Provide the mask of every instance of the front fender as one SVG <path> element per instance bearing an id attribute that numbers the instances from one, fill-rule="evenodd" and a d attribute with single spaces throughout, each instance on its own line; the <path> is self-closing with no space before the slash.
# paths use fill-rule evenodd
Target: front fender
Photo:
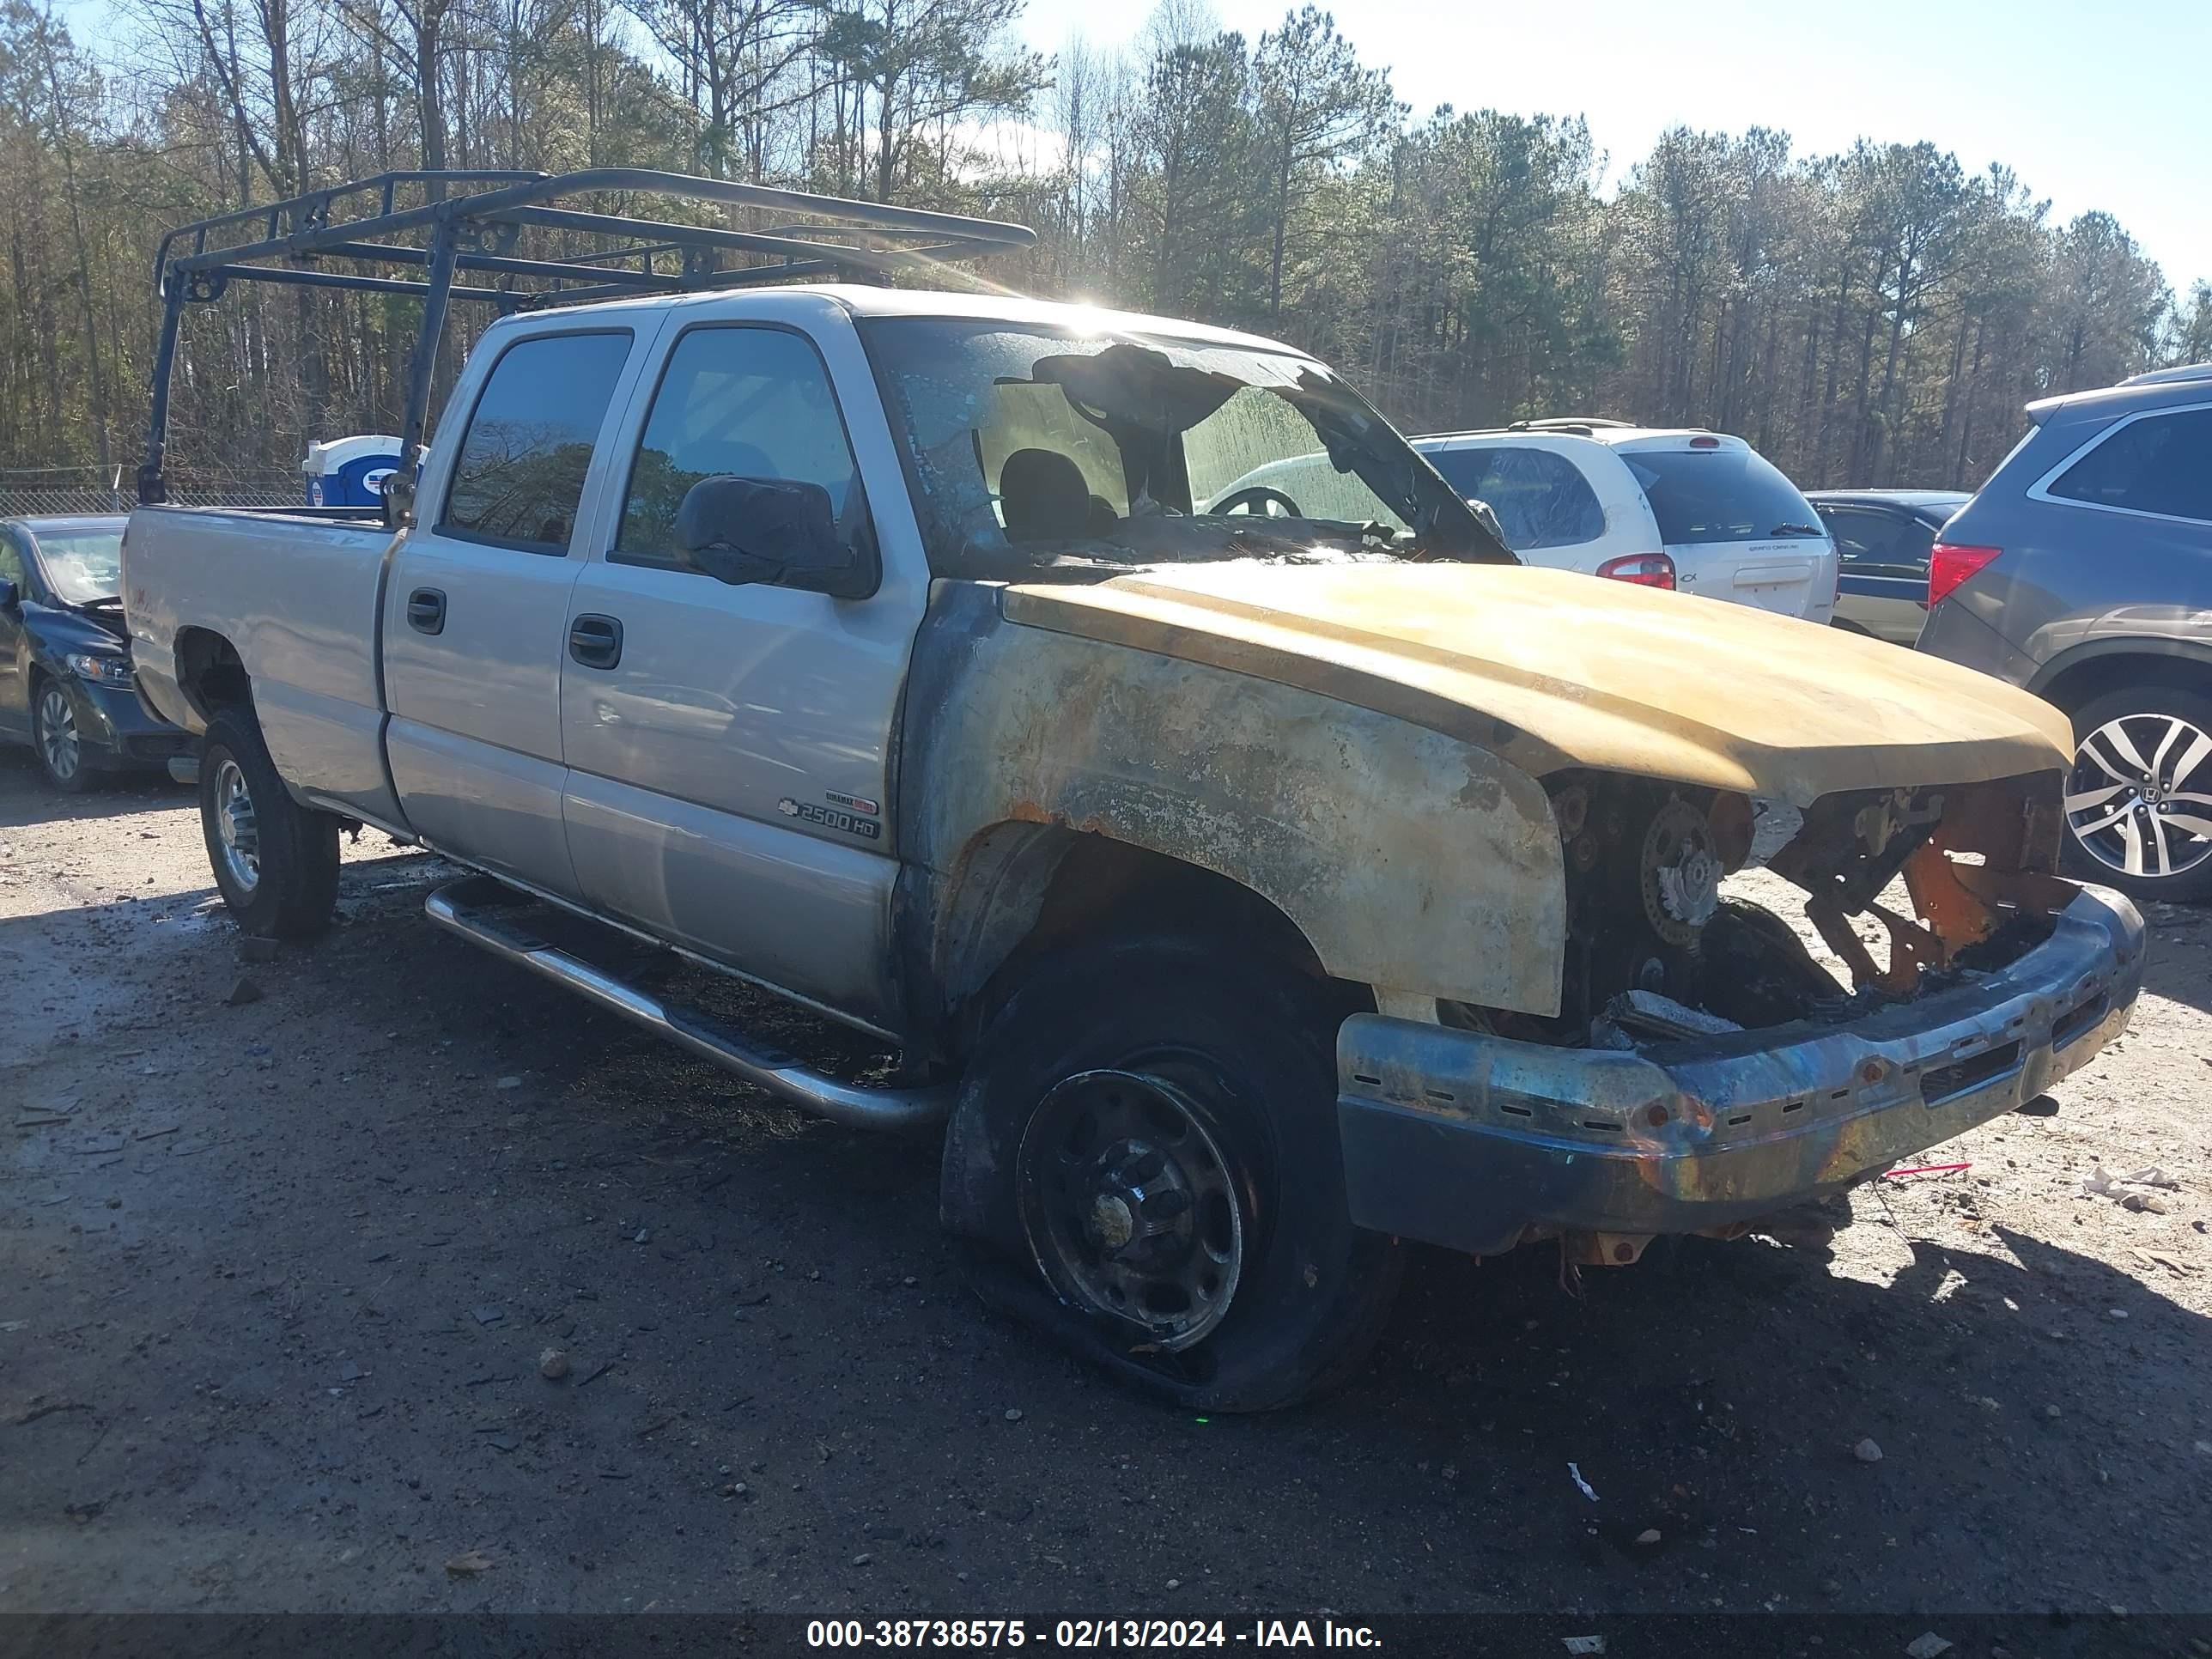
<path id="1" fill-rule="evenodd" d="M 1395 718 L 1224 668 L 1006 622 L 993 587 L 943 583 L 918 641 L 909 682 L 899 796 L 902 849 L 947 896 L 957 890 L 962 865 L 996 825 L 1048 823 L 1144 848 L 1225 877 L 1262 896 L 1297 924 L 1330 975 L 1390 992 L 1549 1014 L 1558 1012 L 1565 929 L 1565 878 L 1559 836 L 1542 786 L 1482 747 Z"/>

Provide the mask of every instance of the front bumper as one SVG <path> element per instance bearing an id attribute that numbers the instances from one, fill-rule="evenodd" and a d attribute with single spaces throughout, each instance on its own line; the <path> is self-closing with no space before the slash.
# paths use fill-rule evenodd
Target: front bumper
<path id="1" fill-rule="evenodd" d="M 2128 900 L 2107 890 L 2084 886 L 2057 915 L 2052 935 L 2005 969 L 1838 1027 L 1805 1024 L 1625 1052 L 1559 1048 L 1369 1014 L 1347 1020 L 1338 1035 L 1339 1112 L 1350 1215 L 1361 1226 L 1484 1255 L 1501 1253 L 1533 1231 L 1626 1235 L 1625 1260 L 1650 1236 L 1724 1228 L 1843 1188 L 2030 1100 L 2089 1060 L 2124 1029 L 2139 991 L 2144 957 L 2144 924 Z"/>
<path id="2" fill-rule="evenodd" d="M 76 700 L 80 736 L 88 763 L 107 768 L 161 767 L 172 757 L 190 752 L 191 737 L 149 710 L 132 687 L 108 685 L 72 676 L 69 681 Z"/>

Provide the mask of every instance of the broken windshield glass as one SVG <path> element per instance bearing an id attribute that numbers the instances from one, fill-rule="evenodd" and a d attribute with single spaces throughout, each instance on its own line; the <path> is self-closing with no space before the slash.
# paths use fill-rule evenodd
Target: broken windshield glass
<path id="1" fill-rule="evenodd" d="M 1463 501 L 1381 417 L 1319 365 L 1291 354 L 1105 334 L 1087 337 L 1013 323 L 943 319 L 869 319 L 864 326 L 913 491 L 933 569 L 940 574 L 1031 576 L 1040 570 L 1111 572 L 1135 565 L 1260 557 L 1291 562 L 1430 558 L 1510 559 L 1476 523 Z"/>

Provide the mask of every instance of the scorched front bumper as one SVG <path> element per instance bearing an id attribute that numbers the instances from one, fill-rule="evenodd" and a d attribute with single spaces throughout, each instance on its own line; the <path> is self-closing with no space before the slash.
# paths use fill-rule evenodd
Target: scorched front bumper
<path id="1" fill-rule="evenodd" d="M 2087 1061 L 2124 1029 L 2141 985 L 2144 924 L 2130 902 L 2109 890 L 2084 886 L 2056 915 L 2052 934 L 2007 967 L 1840 1026 L 1808 1023 L 1620 1052 L 1550 1047 L 1379 1016 L 1354 1016 L 1338 1035 L 1339 1114 L 1351 1217 L 1368 1228 L 1481 1255 L 1501 1253 L 1533 1232 L 1615 1235 L 1620 1259 L 1632 1259 L 1644 1237 L 1723 1228 L 1845 1188 L 2030 1100 Z"/>

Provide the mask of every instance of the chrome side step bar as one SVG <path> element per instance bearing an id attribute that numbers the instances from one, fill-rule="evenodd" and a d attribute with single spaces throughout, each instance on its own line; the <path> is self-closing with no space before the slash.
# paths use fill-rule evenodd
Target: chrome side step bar
<path id="1" fill-rule="evenodd" d="M 597 1005 L 684 1047 L 767 1092 L 848 1127 L 899 1130 L 940 1122 L 950 1110 L 953 1091 L 948 1087 L 873 1089 L 847 1084 L 805 1066 L 787 1054 L 753 1044 L 737 1034 L 623 982 L 580 958 L 541 940 L 495 912 L 509 905 L 485 900 L 528 901 L 486 877 L 473 877 L 435 889 L 425 900 L 426 912 L 434 921 L 474 944 L 579 994 Z"/>

